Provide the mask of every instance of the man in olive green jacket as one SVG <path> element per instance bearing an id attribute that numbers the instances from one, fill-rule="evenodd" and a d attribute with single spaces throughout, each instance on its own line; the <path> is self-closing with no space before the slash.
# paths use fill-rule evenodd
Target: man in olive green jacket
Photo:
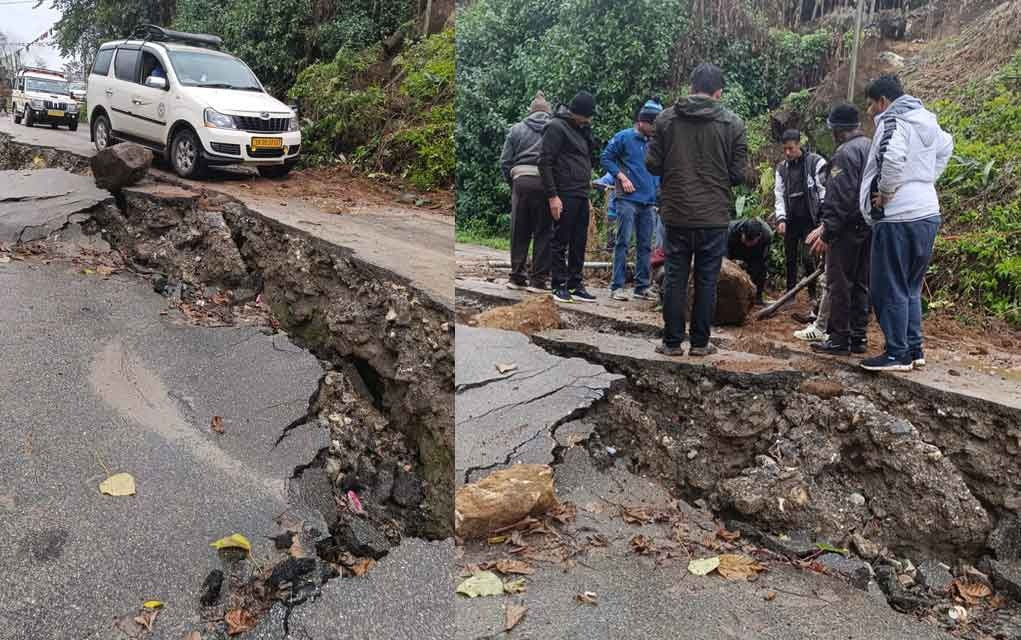
<path id="1" fill-rule="evenodd" d="M 747 146 L 744 122 L 719 103 L 724 84 L 723 72 L 715 65 L 703 63 L 691 74 L 692 93 L 661 113 L 655 122 L 655 133 L 647 151 L 646 164 L 653 175 L 661 176 L 661 217 L 666 229 L 666 271 L 663 301 L 664 330 L 663 343 L 656 351 L 673 356 L 683 355 L 689 272 L 694 258 L 694 303 L 692 311 L 689 356 L 706 356 L 716 350 L 709 340 L 711 323 L 715 312 L 717 280 L 727 248 L 728 226 L 734 212 L 732 188 L 744 181 L 747 165 Z"/>

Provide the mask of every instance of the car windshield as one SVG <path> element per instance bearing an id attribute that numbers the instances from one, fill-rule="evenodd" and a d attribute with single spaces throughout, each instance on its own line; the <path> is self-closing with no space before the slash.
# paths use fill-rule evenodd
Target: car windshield
<path id="1" fill-rule="evenodd" d="M 79 82 L 69 83 L 69 89 L 73 91 L 84 91 L 86 87 L 84 83 Z"/>
<path id="2" fill-rule="evenodd" d="M 257 79 L 247 66 L 234 57 L 196 52 L 186 52 L 178 51 L 170 53 L 170 58 L 179 81 L 182 85 L 203 87 L 262 91 Z"/>
<path id="3" fill-rule="evenodd" d="M 69 95 L 68 82 L 57 79 L 47 79 L 30 77 L 26 77 L 26 91 L 31 91 L 43 93 L 48 93 L 62 95 Z"/>

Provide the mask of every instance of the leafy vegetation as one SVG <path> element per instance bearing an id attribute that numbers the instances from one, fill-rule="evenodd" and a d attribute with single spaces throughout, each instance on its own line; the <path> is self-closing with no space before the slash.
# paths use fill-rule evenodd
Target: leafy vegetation
<path id="1" fill-rule="evenodd" d="M 500 174 L 497 161 L 508 126 L 523 117 L 534 93 L 541 89 L 552 102 L 567 102 L 580 88 L 593 92 L 598 104 L 594 127 L 597 140 L 604 141 L 632 122 L 636 108 L 650 95 L 660 95 L 667 103 L 687 92 L 688 74 L 699 61 L 712 60 L 723 67 L 729 80 L 724 99 L 740 115 L 752 119 L 779 105 L 790 89 L 800 87 L 821 72 L 834 40 L 826 30 L 802 35 L 754 21 L 749 3 L 727 3 L 726 14 L 709 14 L 698 0 L 641 0 L 637 4 L 598 0 L 567 0 L 555 4 L 539 0 L 478 0 L 459 14 L 457 50 L 456 138 L 458 224 L 504 232 L 509 224 L 509 189 Z M 755 130 L 765 137 L 766 126 Z"/>

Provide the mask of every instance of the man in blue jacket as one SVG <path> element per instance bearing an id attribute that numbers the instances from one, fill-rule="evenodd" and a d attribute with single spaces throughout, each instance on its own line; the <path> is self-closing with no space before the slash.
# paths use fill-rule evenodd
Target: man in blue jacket
<path id="1" fill-rule="evenodd" d="M 634 126 L 619 132 L 613 137 L 602 153 L 601 164 L 616 180 L 615 205 L 617 216 L 617 230 L 613 261 L 613 275 L 611 285 L 611 299 L 625 301 L 630 298 L 624 290 L 627 268 L 627 254 L 633 227 L 636 234 L 636 263 L 634 298 L 650 300 L 655 299 L 649 292 L 651 267 L 650 262 L 652 238 L 656 221 L 655 205 L 659 179 L 651 174 L 645 164 L 646 152 L 649 138 L 653 132 L 653 123 L 664 107 L 655 99 L 646 101 L 638 112 Z"/>

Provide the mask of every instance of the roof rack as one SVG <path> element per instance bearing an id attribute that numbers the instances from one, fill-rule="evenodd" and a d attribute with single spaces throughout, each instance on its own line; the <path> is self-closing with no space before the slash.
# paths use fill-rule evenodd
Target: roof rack
<path id="1" fill-rule="evenodd" d="M 141 24 L 135 28 L 132 34 L 132 38 L 158 42 L 176 42 L 194 44 L 204 47 L 218 49 L 224 44 L 220 37 L 207 34 L 199 34 L 175 31 L 150 24 Z"/>
<path id="2" fill-rule="evenodd" d="M 40 67 L 30 67 L 26 66 L 19 69 L 19 72 L 25 72 L 38 73 L 56 76 L 66 79 L 65 74 L 63 72 Z"/>

